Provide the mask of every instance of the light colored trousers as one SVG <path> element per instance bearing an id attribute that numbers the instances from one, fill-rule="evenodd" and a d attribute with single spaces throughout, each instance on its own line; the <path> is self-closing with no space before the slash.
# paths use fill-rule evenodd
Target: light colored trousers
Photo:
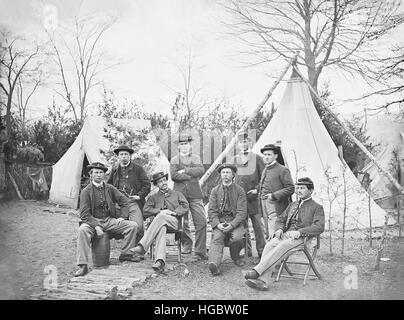
<path id="1" fill-rule="evenodd" d="M 195 227 L 195 247 L 194 251 L 201 254 L 206 255 L 207 253 L 207 249 L 206 245 L 207 239 L 207 222 L 206 215 L 202 199 L 186 199 L 189 203 L 190 212 L 192 217 L 193 223 Z M 189 215 L 184 215 L 184 223 L 183 227 L 184 231 L 182 238 L 182 242 L 184 245 L 184 249 L 192 249 L 192 245 L 193 243 L 189 225 Z"/>
<path id="2" fill-rule="evenodd" d="M 281 240 L 275 237 L 268 242 L 265 247 L 260 261 L 258 265 L 254 267 L 260 276 L 258 279 L 262 280 L 268 284 L 270 283 L 270 281 L 274 267 L 282 260 L 283 256 L 291 250 L 298 247 L 303 245 L 304 242 L 304 238 L 295 239 L 291 238 L 287 232 L 282 235 Z"/>
<path id="3" fill-rule="evenodd" d="M 136 222 L 137 226 L 138 226 L 137 235 L 137 242 L 143 237 L 144 233 L 144 221 L 142 212 L 138 203 L 138 201 L 131 199 L 128 200 L 130 201 L 129 208 L 129 215 L 128 220 Z M 121 207 L 117 206 L 117 213 L 119 217 L 120 215 L 120 208 Z"/>
<path id="4" fill-rule="evenodd" d="M 111 217 L 108 217 L 104 219 L 96 219 L 100 222 L 102 230 L 105 232 L 112 232 L 118 234 L 120 234 L 124 236 L 122 243 L 121 252 L 123 254 L 133 254 L 128 250 L 136 245 L 136 241 L 137 231 L 138 227 L 136 222 L 132 221 L 123 220 L 119 220 Z M 79 228 L 78 232 L 77 251 L 77 264 L 88 264 L 89 258 L 91 254 L 91 240 L 96 234 L 95 228 L 91 226 L 86 223 L 82 223 Z"/>
<path id="5" fill-rule="evenodd" d="M 178 229 L 178 218 L 170 215 L 166 214 L 159 213 L 153 220 L 151 224 L 150 224 L 141 240 L 139 242 L 147 252 L 155 239 L 155 253 L 156 261 L 160 259 L 164 261 L 166 260 L 166 237 L 167 227 L 174 229 Z"/>
<path id="6" fill-rule="evenodd" d="M 267 199 L 263 199 L 261 202 L 262 206 L 262 210 L 267 214 L 268 220 L 268 239 L 271 239 L 275 231 L 275 224 L 277 217 L 277 213 L 275 209 L 275 202 L 271 200 Z M 265 227 L 264 225 L 264 229 L 265 231 Z M 264 222 L 265 224 L 265 219 Z"/>

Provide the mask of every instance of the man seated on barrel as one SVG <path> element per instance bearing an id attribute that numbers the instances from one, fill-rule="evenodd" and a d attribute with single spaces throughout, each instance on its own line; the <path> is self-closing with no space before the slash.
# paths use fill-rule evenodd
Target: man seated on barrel
<path id="1" fill-rule="evenodd" d="M 156 260 L 152 268 L 157 271 L 164 271 L 166 256 L 166 237 L 165 237 L 167 228 L 178 230 L 179 226 L 179 220 L 178 218 L 188 213 L 189 205 L 185 197 L 181 192 L 173 190 L 168 187 L 168 174 L 164 174 L 163 172 L 160 172 L 153 174 L 152 179 L 153 184 L 158 186 L 159 191 L 149 196 L 144 206 L 144 217 L 155 216 L 152 222 L 139 242 L 137 246 L 131 249 L 131 251 L 139 255 L 144 255 L 145 253 L 150 247 L 154 240 L 156 240 Z"/>
<path id="2" fill-rule="evenodd" d="M 291 203 L 279 217 L 278 215 L 275 225 L 275 232 L 272 239 L 265 246 L 260 262 L 251 270 L 246 272 L 244 276 L 247 280 L 246 284 L 251 287 L 258 290 L 269 290 L 268 286 L 272 273 L 274 267 L 281 262 L 285 254 L 289 251 L 303 245 L 305 236 L 314 236 L 320 234 L 324 231 L 325 220 L 323 207 L 312 199 L 311 195 L 314 189 L 314 183 L 309 177 L 299 179 L 295 186 L 295 190 L 298 200 Z"/>
<path id="3" fill-rule="evenodd" d="M 105 173 L 108 169 L 105 165 L 99 162 L 95 162 L 88 166 L 91 182 L 81 191 L 80 198 L 80 215 L 81 223 L 78 231 L 77 252 L 77 264 L 79 267 L 74 276 L 84 276 L 88 271 L 88 262 L 91 251 L 91 239 L 95 236 L 102 237 L 105 232 L 111 232 L 115 234 L 124 236 L 121 251 L 119 258 L 120 261 L 128 261 L 139 262 L 140 258 L 132 254 L 129 249 L 136 245 L 136 239 L 138 227 L 137 223 L 133 221 L 128 221 L 121 218 L 116 218 L 116 209 L 115 204 L 119 204 L 122 210 L 127 212 L 129 205 L 129 200 L 117 189 L 113 186 L 104 182 Z"/>
<path id="4" fill-rule="evenodd" d="M 243 242 L 246 230 L 247 206 L 246 194 L 243 188 L 233 181 L 238 168 L 232 164 L 222 164 L 218 169 L 221 179 L 220 184 L 212 189 L 209 200 L 208 213 L 210 222 L 212 229 L 212 239 L 209 252 L 209 268 L 213 276 L 220 275 L 220 270 L 219 266 L 222 259 L 224 246 L 229 246 L 231 258 L 237 266 L 243 266 L 244 264 L 240 257 L 240 252 L 243 247 Z"/>

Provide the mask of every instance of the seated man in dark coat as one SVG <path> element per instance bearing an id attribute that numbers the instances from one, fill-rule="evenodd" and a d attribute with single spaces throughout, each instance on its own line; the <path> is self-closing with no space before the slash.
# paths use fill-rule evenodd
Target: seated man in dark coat
<path id="1" fill-rule="evenodd" d="M 245 233 L 247 213 L 247 205 L 246 194 L 242 187 L 233 182 L 237 169 L 236 165 L 230 164 L 222 164 L 218 170 L 221 177 L 221 184 L 212 189 L 209 200 L 208 213 L 210 222 L 212 229 L 212 239 L 209 252 L 209 268 L 212 274 L 216 275 L 220 274 L 219 266 L 221 262 L 223 254 L 223 249 L 225 245 L 229 245 L 230 253 L 231 257 L 236 265 L 241 266 L 244 264 L 240 257 L 240 252 L 243 247 L 243 241 Z"/>
<path id="2" fill-rule="evenodd" d="M 139 262 L 140 258 L 135 256 L 128 250 L 136 245 L 136 240 L 138 225 L 133 221 L 129 221 L 117 217 L 115 204 L 119 204 L 122 210 L 127 211 L 129 206 L 129 202 L 127 198 L 113 186 L 104 182 L 105 172 L 107 171 L 107 167 L 101 163 L 95 162 L 87 167 L 90 171 L 91 182 L 82 191 L 80 195 L 80 217 L 82 222 L 78 230 L 77 253 L 77 264 L 79 268 L 74 276 L 84 276 L 88 271 L 88 262 L 91 251 L 91 240 L 94 236 L 101 237 L 104 232 L 112 232 L 115 234 L 124 236 L 119 261 L 128 261 Z"/>
<path id="3" fill-rule="evenodd" d="M 320 234 L 324 231 L 325 220 L 323 207 L 311 198 L 314 187 L 313 181 L 309 178 L 300 178 L 296 184 L 295 188 L 298 200 L 291 203 L 281 215 L 277 219 L 275 225 L 275 232 L 273 238 L 266 244 L 259 264 L 251 270 L 246 272 L 244 276 L 247 280 L 246 284 L 254 289 L 263 290 L 268 290 L 268 286 L 272 273 L 273 268 L 282 261 L 285 254 L 290 250 L 303 245 L 305 236 L 314 236 Z"/>
<path id="4" fill-rule="evenodd" d="M 156 263 L 151 267 L 157 271 L 163 271 L 164 269 L 166 257 L 166 233 L 167 227 L 174 229 L 179 229 L 179 224 L 178 217 L 188 214 L 189 205 L 185 197 L 181 192 L 169 189 L 167 182 L 168 174 L 164 174 L 163 172 L 158 172 L 153 175 L 152 180 L 153 183 L 158 186 L 159 191 L 148 198 L 144 207 L 144 213 L 145 217 L 151 216 L 155 216 L 155 217 L 142 238 L 136 247 L 131 249 L 131 251 L 139 255 L 143 255 L 149 248 L 155 239 L 156 241 Z"/>

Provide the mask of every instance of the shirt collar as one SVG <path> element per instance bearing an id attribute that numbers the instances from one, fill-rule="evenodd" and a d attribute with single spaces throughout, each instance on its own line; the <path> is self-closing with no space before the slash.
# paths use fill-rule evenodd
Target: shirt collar
<path id="1" fill-rule="evenodd" d="M 300 206 L 305 202 L 313 198 L 311 196 L 305 199 L 301 199 L 301 202 L 299 199 L 300 203 Z"/>
<path id="2" fill-rule="evenodd" d="M 275 160 L 270 163 L 265 166 L 270 166 L 274 165 L 277 161 Z"/>
<path id="3" fill-rule="evenodd" d="M 98 188 L 101 188 L 103 186 L 103 182 L 99 183 L 97 183 L 94 181 L 92 181 L 93 185 Z"/>
<path id="4" fill-rule="evenodd" d="M 129 161 L 127 165 L 119 164 L 120 166 L 126 168 L 130 165 L 131 161 Z"/>
<path id="5" fill-rule="evenodd" d="M 222 185 L 225 187 L 229 187 L 233 184 L 233 180 L 230 184 L 225 184 L 222 180 Z"/>
<path id="6" fill-rule="evenodd" d="M 159 193 L 163 195 L 167 194 L 171 191 L 170 190 L 168 187 L 167 191 L 163 191 L 159 189 Z"/>

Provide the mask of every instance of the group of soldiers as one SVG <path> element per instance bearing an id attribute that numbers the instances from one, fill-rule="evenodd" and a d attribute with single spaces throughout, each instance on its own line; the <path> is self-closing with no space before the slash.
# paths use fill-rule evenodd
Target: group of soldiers
<path id="1" fill-rule="evenodd" d="M 173 190 L 168 187 L 168 173 L 158 171 L 152 175 L 151 181 L 159 191 L 150 194 L 150 182 L 144 168 L 130 160 L 134 150 L 124 145 L 114 150 L 119 160 L 116 166 L 109 168 L 99 162 L 88 165 L 91 181 L 82 191 L 80 198 L 80 212 L 81 224 L 79 228 L 77 247 L 77 261 L 78 269 L 74 275 L 81 276 L 87 274 L 92 237 L 101 237 L 105 231 L 123 235 L 123 239 L 119 261 L 140 262 L 154 241 L 156 250 L 153 269 L 160 272 L 164 270 L 166 257 L 166 236 L 167 228 L 177 230 L 183 224 L 181 239 L 184 254 L 192 254 L 198 260 L 208 260 L 209 271 L 215 276 L 221 274 L 221 265 L 224 247 L 228 245 L 233 263 L 240 267 L 245 266 L 240 252 L 246 247 L 245 255 L 252 256 L 251 243 L 244 247 L 245 239 L 249 240 L 248 219 L 251 220 L 254 232 L 259 263 L 253 269 L 243 272 L 247 285 L 257 290 L 267 290 L 273 268 L 282 260 L 282 256 L 293 248 L 303 245 L 304 237 L 316 236 L 324 231 L 324 214 L 323 207 L 310 198 L 315 186 L 310 178 L 300 178 L 294 185 L 289 169 L 277 162 L 280 149 L 277 145 L 268 144 L 261 148 L 262 157 L 251 150 L 251 140 L 246 132 L 242 132 L 237 137 L 238 154 L 228 162 L 219 166 L 220 183 L 210 191 L 207 220 L 203 202 L 203 195 L 199 182 L 205 171 L 200 157 L 192 152 L 192 136 L 181 132 L 178 141 L 178 155 L 172 158 L 170 164 L 170 174 L 174 184 Z M 209 253 L 207 249 L 207 222 L 213 227 Z M 189 212 L 195 228 L 195 244 L 192 238 L 189 225 Z M 151 223 L 144 232 L 144 219 L 153 217 Z M 292 203 L 291 196 L 295 191 L 298 199 Z"/>

